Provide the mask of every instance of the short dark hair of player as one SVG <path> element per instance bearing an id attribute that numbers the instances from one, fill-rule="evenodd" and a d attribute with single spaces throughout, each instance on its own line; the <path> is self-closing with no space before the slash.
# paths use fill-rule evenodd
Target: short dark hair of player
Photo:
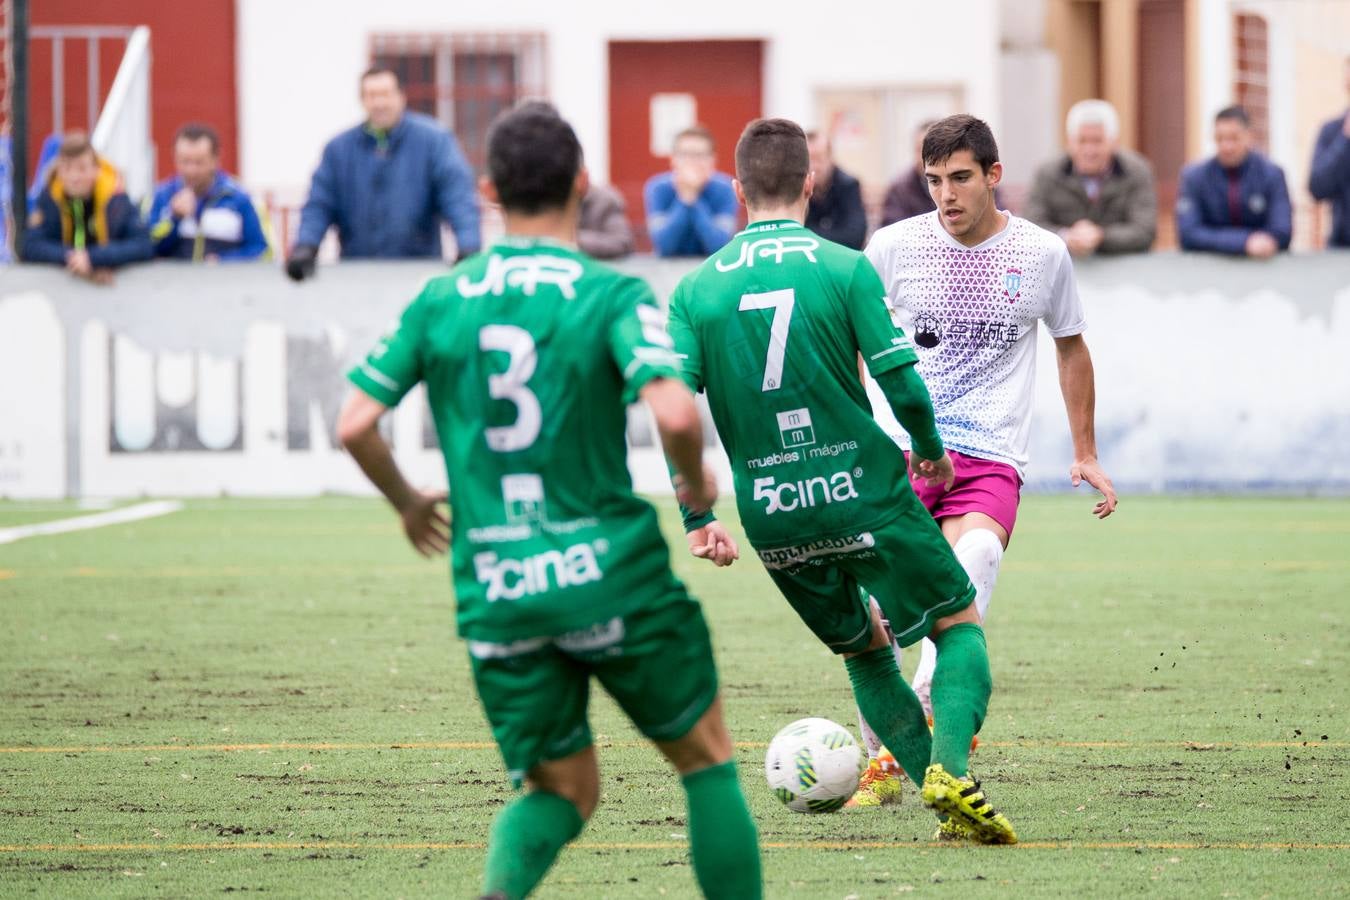
<path id="1" fill-rule="evenodd" d="M 490 127 L 487 138 L 487 173 L 495 187 L 501 204 L 506 210 L 528 215 L 564 207 L 570 198 L 574 181 L 582 163 L 582 149 L 574 131 L 551 104 L 538 101 L 527 101 L 499 115 Z"/>
<path id="2" fill-rule="evenodd" d="M 1215 116 L 1215 123 L 1226 120 L 1239 122 L 1245 128 L 1250 128 L 1250 117 L 1246 110 L 1240 105 L 1233 105 L 1220 110 Z"/>
<path id="3" fill-rule="evenodd" d="M 88 133 L 81 131 L 73 131 L 64 135 L 59 146 L 57 153 L 58 158 L 70 160 L 78 158 L 87 154 L 97 159 L 97 154 L 92 145 Z"/>
<path id="4" fill-rule="evenodd" d="M 175 134 L 174 143 L 183 140 L 194 142 L 204 139 L 208 141 L 213 156 L 219 156 L 220 144 L 219 136 L 215 129 L 206 124 L 193 122 L 182 125 Z"/>
<path id="5" fill-rule="evenodd" d="M 810 158 L 806 135 L 798 123 L 782 118 L 762 118 L 749 122 L 738 141 L 735 152 L 736 173 L 748 205 L 760 208 L 795 202 L 801 195 L 810 167 Z"/>
<path id="6" fill-rule="evenodd" d="M 968 149 L 986 174 L 995 162 L 999 161 L 998 148 L 991 130 L 984 121 L 966 114 L 959 114 L 944 118 L 932 124 L 927 131 L 923 140 L 922 155 L 924 164 L 938 164 L 950 158 L 953 154 Z"/>
<path id="7" fill-rule="evenodd" d="M 703 140 L 707 142 L 709 149 L 715 151 L 716 147 L 714 137 L 712 133 L 706 126 L 699 124 L 694 124 L 683 129 L 676 134 L 672 143 L 672 147 L 678 144 L 682 139 L 689 138 L 695 138 Z"/>
<path id="8" fill-rule="evenodd" d="M 399 73 L 394 69 L 386 65 L 376 64 L 364 71 L 360 77 L 359 82 L 361 88 L 363 89 L 367 79 L 380 75 L 387 74 L 393 77 L 396 87 L 399 91 L 403 91 L 404 87 Z"/>

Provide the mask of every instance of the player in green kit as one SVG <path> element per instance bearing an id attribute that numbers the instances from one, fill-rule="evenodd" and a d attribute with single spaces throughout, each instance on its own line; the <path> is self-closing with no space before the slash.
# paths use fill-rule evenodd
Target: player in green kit
<path id="1" fill-rule="evenodd" d="M 427 284 L 396 327 L 349 376 L 355 386 L 340 416 L 339 438 L 400 514 L 409 539 L 421 553 L 452 551 L 458 629 L 468 646 L 476 688 L 514 784 L 528 789 L 498 814 L 489 837 L 484 888 L 486 897 L 523 898 L 539 883 L 563 846 L 578 835 L 599 801 L 599 775 L 587 714 L 590 681 L 596 679 L 679 771 L 687 797 L 689 842 L 696 878 L 707 897 L 756 898 L 762 894 L 757 834 L 732 763 L 733 745 L 723 720 L 709 633 L 698 604 L 673 575 L 652 507 L 634 496 L 626 464 L 626 405 L 640 397 L 649 405 L 681 484 L 681 502 L 707 510 L 717 490 L 703 467 L 701 424 L 692 395 L 681 381 L 662 314 L 645 282 L 598 265 L 574 248 L 580 200 L 589 184 L 575 133 L 549 105 L 531 102 L 501 116 L 490 131 L 484 195 L 503 208 L 507 237 Z M 377 428 L 379 417 L 419 382 L 424 382 L 448 472 L 452 524 L 436 508 L 441 496 L 419 492 L 406 483 Z"/>
<path id="2" fill-rule="evenodd" d="M 973 604 L 975 588 L 910 485 L 905 457 L 874 420 L 858 371 L 859 354 L 885 393 L 897 418 L 914 438 L 913 469 L 931 483 L 950 482 L 954 471 L 936 430 L 929 396 L 914 367 L 917 356 L 908 338 L 890 321 L 879 276 L 862 254 L 819 238 L 801 224 L 814 186 L 805 134 L 797 124 L 780 118 L 750 122 L 736 147 L 736 192 L 749 211 L 749 226 L 680 283 L 671 300 L 669 328 L 691 389 L 706 390 L 715 423 L 731 460 L 739 511 L 747 536 L 775 583 L 807 626 L 845 661 L 859 708 L 940 817 L 939 836 L 1002 844 L 1017 841 L 1009 820 L 995 811 L 968 772 L 969 744 L 983 722 L 992 686 L 983 633 Z M 932 693 L 937 725 L 931 737 L 920 701 L 900 676 L 886 632 L 863 592 L 871 593 L 903 646 L 930 636 L 940 649 Z M 692 551 L 722 564 L 735 552 L 733 540 L 708 514 L 685 517 Z"/>

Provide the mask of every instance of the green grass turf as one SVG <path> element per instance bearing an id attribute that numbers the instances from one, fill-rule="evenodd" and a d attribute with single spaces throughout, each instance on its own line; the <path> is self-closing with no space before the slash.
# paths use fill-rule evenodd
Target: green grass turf
<path id="1" fill-rule="evenodd" d="M 443 563 L 425 563 L 406 547 L 392 515 L 373 501 L 196 501 L 166 518 L 0 546 L 0 747 L 52 752 L 0 752 L 0 896 L 194 896 L 246 890 L 274 896 L 473 896 L 489 819 L 511 795 L 472 692 L 463 649 L 453 637 L 451 596 Z M 1350 728 L 1350 501 L 1128 498 L 1112 520 L 1094 522 L 1087 497 L 1029 497 L 993 603 L 989 632 L 996 691 L 974 763 L 996 805 L 1008 813 L 1026 843 L 1018 849 L 931 846 L 932 820 L 909 793 L 900 807 L 809 817 L 784 811 L 762 782 L 762 743 L 791 718 L 822 714 L 857 729 L 844 669 L 798 623 L 752 558 L 722 572 L 677 553 L 676 568 L 703 600 L 714 628 L 732 732 L 740 742 L 741 776 L 762 834 L 768 897 L 1068 895 L 1332 896 L 1350 885 Z M 605 698 L 592 711 L 602 750 L 605 800 L 579 845 L 567 851 L 537 896 L 575 898 L 693 896 L 679 784 Z M 0 503 L 0 525 L 34 518 Z M 663 506 L 664 525 L 678 541 L 673 510 Z"/>

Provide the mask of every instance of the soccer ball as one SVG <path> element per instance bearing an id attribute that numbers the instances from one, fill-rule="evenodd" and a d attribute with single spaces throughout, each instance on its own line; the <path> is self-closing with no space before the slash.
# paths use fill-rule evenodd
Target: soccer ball
<path id="1" fill-rule="evenodd" d="M 824 718 L 804 718 L 787 725 L 770 741 L 765 762 L 766 779 L 779 800 L 792 811 L 812 813 L 831 812 L 841 809 L 857 790 L 860 778 L 867 764 L 867 756 L 846 728 Z"/>

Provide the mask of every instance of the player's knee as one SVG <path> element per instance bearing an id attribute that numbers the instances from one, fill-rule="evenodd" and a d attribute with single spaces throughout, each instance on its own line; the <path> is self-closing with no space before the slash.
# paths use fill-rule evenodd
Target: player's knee
<path id="1" fill-rule="evenodd" d="M 954 553 L 969 572 L 974 569 L 991 570 L 991 574 L 996 574 L 1004 553 L 1004 544 L 999 535 L 986 528 L 972 528 L 961 535 L 953 547 Z"/>
<path id="2" fill-rule="evenodd" d="M 965 623 L 982 624 L 976 604 L 972 601 L 969 605 L 957 612 L 939 619 L 934 624 L 929 634 L 929 638 L 936 638 L 939 634 L 956 625 Z"/>
<path id="3" fill-rule="evenodd" d="M 598 805 L 600 797 L 600 783 L 598 767 L 593 748 L 587 749 L 564 760 L 547 762 L 535 767 L 530 773 L 527 782 L 528 790 L 552 793 L 572 803 L 583 820 L 589 820 Z"/>
<path id="4" fill-rule="evenodd" d="M 674 741 L 660 742 L 658 746 L 673 766 L 682 776 L 721 764 L 733 758 L 734 747 L 723 717 L 719 699 L 684 737 Z"/>

